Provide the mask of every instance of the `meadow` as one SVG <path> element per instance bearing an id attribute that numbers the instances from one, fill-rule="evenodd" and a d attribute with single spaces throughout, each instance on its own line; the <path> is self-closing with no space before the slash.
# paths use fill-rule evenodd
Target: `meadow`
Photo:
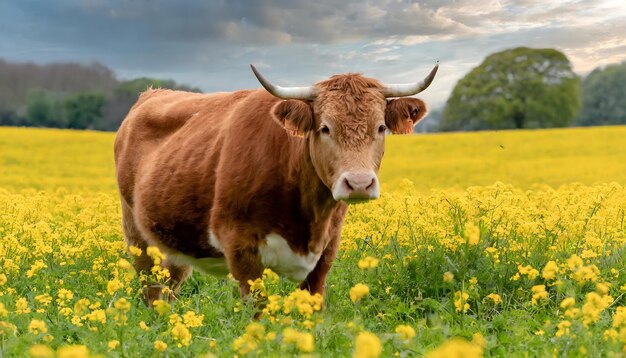
<path id="1" fill-rule="evenodd" d="M 386 153 L 380 175 L 382 194 L 379 200 L 351 207 L 342 234 L 342 248 L 330 274 L 324 308 L 320 300 L 268 271 L 254 285 L 258 299 L 267 302 L 260 320 L 252 320 L 256 308 L 240 299 L 235 280 L 195 274 L 185 284 L 178 301 L 158 302 L 155 309 L 147 309 L 140 297 L 141 282 L 130 266 L 132 258 L 123 241 L 112 157 L 114 134 L 34 129 L 0 128 L 0 356 L 65 357 L 109 356 L 116 357 L 277 356 L 362 357 L 390 356 L 467 357 L 494 356 L 624 356 L 626 352 L 626 159 L 626 126 L 532 131 L 511 131 L 387 137 Z M 155 267 L 151 279 L 167 281 L 167 273 Z"/>

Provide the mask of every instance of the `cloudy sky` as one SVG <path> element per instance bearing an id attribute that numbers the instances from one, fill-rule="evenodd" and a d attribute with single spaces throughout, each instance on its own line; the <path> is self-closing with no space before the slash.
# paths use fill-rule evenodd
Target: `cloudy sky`
<path id="1" fill-rule="evenodd" d="M 59 61 L 100 62 L 114 69 L 120 78 L 148 76 L 172 79 L 211 91 L 259 87 L 247 66 L 254 62 L 271 81 L 284 85 L 307 85 L 336 73 L 360 72 L 388 83 L 421 80 L 438 60 L 441 66 L 436 82 L 420 96 L 436 107 L 443 105 L 456 82 L 492 52 L 519 46 L 557 48 L 568 56 L 576 72 L 584 75 L 597 66 L 626 60 L 626 0 L 584 0 L 580 1 L 536 0 L 431 0 L 419 1 L 397 0 L 216 0 L 194 1 L 148 0 L 0 0 L 0 57 L 12 61 L 54 62 Z"/>

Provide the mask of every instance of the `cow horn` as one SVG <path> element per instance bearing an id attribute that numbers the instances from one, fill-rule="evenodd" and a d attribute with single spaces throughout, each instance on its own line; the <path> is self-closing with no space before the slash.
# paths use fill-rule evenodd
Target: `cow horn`
<path id="1" fill-rule="evenodd" d="M 262 86 L 269 92 L 273 95 L 282 99 L 293 99 L 310 100 L 315 98 L 317 94 L 316 90 L 313 86 L 305 87 L 283 87 L 271 84 L 264 76 L 263 77 L 260 73 L 255 67 L 255 66 L 251 64 L 251 68 L 254 74 Z"/>
<path id="2" fill-rule="evenodd" d="M 385 97 L 397 97 L 410 96 L 421 92 L 427 88 L 432 82 L 435 76 L 439 66 L 439 64 L 437 63 L 426 78 L 421 82 L 405 84 L 395 84 L 383 85 L 382 93 L 383 93 Z"/>

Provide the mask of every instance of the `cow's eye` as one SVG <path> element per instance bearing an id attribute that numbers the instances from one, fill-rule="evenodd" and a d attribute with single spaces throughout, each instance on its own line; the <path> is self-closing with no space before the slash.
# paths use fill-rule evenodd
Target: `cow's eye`
<path id="1" fill-rule="evenodd" d="M 320 128 L 320 132 L 323 134 L 328 135 L 330 134 L 330 128 L 328 126 L 324 125 Z"/>
<path id="2" fill-rule="evenodd" d="M 378 129 L 378 133 L 381 134 L 385 133 L 385 132 L 387 128 L 385 125 L 380 125 Z"/>

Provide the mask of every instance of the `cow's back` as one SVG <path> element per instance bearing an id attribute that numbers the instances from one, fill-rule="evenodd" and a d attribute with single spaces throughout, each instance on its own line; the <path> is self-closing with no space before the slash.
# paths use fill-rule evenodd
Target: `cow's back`
<path id="1" fill-rule="evenodd" d="M 134 220 L 142 234 L 150 243 L 168 247 L 195 256 L 209 256 L 213 253 L 207 239 L 208 215 L 214 195 L 215 169 L 219 163 L 221 146 L 230 124 L 232 114 L 251 92 L 245 91 L 230 93 L 200 94 L 166 90 L 149 90 L 142 94 L 121 125 L 115 143 L 116 173 L 121 197 L 132 209 Z"/>

